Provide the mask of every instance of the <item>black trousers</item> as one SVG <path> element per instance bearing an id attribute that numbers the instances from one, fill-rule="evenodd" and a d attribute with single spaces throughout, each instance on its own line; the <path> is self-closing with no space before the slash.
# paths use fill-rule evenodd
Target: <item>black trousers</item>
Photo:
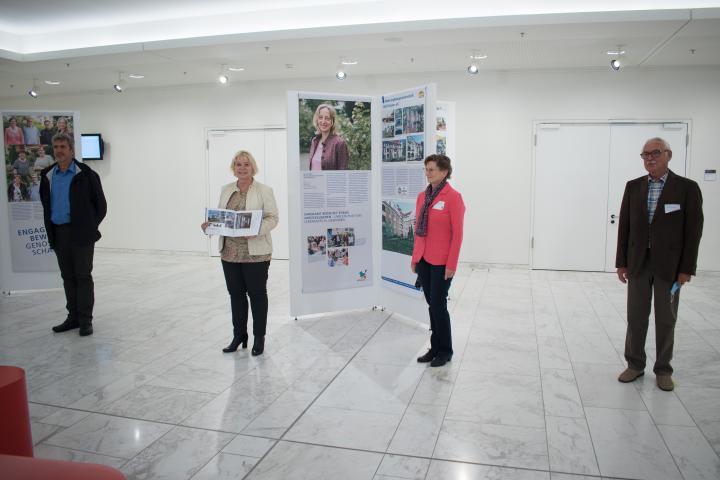
<path id="1" fill-rule="evenodd" d="M 94 244 L 86 245 L 76 245 L 71 238 L 71 230 L 69 225 L 54 225 L 54 250 L 57 258 L 65 292 L 68 315 L 67 319 L 71 322 L 81 325 L 91 325 L 93 317 L 94 297 L 94 284 L 92 276 L 94 249 Z"/>
<path id="2" fill-rule="evenodd" d="M 416 273 L 418 274 L 429 309 L 431 336 L 430 348 L 436 355 L 441 354 L 453 355 L 451 332 L 450 316 L 447 307 L 447 296 L 453 278 L 445 280 L 445 265 L 430 265 L 422 257 L 416 266 Z"/>
<path id="3" fill-rule="evenodd" d="M 253 333 L 255 337 L 266 335 L 268 303 L 267 288 L 267 280 L 270 261 L 251 263 L 238 263 L 222 261 L 227 288 L 230 295 L 234 336 L 246 336 L 248 320 L 248 296 L 253 319 Z"/>

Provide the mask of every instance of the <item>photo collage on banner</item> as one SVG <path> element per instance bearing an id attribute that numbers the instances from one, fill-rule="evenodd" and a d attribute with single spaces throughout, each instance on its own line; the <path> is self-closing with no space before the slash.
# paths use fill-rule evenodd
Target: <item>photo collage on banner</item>
<path id="1" fill-rule="evenodd" d="M 371 156 L 371 102 L 350 98 L 332 100 L 299 96 L 299 151 L 302 211 L 302 239 L 303 244 L 302 291 L 306 293 L 361 287 L 373 285 L 371 271 L 373 259 L 370 191 L 372 185 Z"/>
<path id="2" fill-rule="evenodd" d="M 3 139 L 8 206 L 8 215 L 13 272 L 40 272 L 57 270 L 56 258 L 49 245 L 43 221 L 43 210 L 40 200 L 40 172 L 54 162 L 52 155 L 52 138 L 55 134 L 64 132 L 74 136 L 75 119 L 72 113 L 12 112 L 2 112 L 4 135 Z"/>
<path id="3" fill-rule="evenodd" d="M 382 97 L 382 269 L 381 276 L 383 280 L 401 288 L 416 291 L 415 276 L 410 269 L 415 221 L 415 204 L 417 196 L 426 186 L 423 161 L 428 152 L 425 146 L 425 120 L 427 88 L 421 88 Z"/>

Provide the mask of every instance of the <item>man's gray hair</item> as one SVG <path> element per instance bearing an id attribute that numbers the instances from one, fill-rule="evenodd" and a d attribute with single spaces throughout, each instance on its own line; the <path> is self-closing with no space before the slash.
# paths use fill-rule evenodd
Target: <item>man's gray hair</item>
<path id="1" fill-rule="evenodd" d="M 67 142 L 71 149 L 74 151 L 74 136 L 63 132 L 61 132 L 56 134 L 52 137 L 52 141 L 53 145 L 56 141 L 62 141 Z"/>
<path id="2" fill-rule="evenodd" d="M 646 141 L 645 143 L 656 142 L 662 143 L 664 145 L 664 149 L 667 150 L 672 151 L 672 149 L 669 143 L 664 139 L 660 137 L 655 137 Z"/>

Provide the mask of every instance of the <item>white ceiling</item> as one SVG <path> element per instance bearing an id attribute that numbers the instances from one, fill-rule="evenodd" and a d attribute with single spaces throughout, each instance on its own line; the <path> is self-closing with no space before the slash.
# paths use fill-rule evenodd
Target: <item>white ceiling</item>
<path id="1" fill-rule="evenodd" d="M 119 72 L 145 74 L 145 80 L 128 80 L 128 88 L 214 82 L 222 64 L 246 67 L 244 72 L 231 73 L 231 81 L 332 76 L 342 57 L 356 59 L 359 63 L 346 69 L 350 75 L 453 71 L 463 76 L 472 51 L 489 55 L 479 63 L 480 70 L 606 68 L 610 58 L 605 52 L 621 44 L 627 52 L 624 59 L 628 69 L 688 65 L 720 65 L 720 7 L 720 2 L 624 0 L 620 9 L 617 1 L 548 0 L 543 2 L 515 1 L 488 7 L 487 2 L 447 0 L 441 4 L 424 0 L 231 0 L 125 0 L 118 2 L 83 0 L 2 0 L 0 7 L 0 97 L 25 96 L 35 78 L 43 95 L 108 89 L 117 81 Z M 45 79 L 61 81 L 59 86 L 43 85 Z"/>

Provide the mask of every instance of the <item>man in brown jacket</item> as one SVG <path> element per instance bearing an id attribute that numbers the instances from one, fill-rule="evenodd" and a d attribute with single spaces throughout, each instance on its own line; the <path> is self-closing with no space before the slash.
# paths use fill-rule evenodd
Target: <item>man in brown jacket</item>
<path id="1" fill-rule="evenodd" d="M 702 195 L 696 182 L 677 175 L 667 168 L 673 151 L 664 139 L 654 138 L 647 141 L 640 156 L 649 175 L 629 181 L 626 185 L 620 213 L 616 262 L 617 274 L 621 282 L 628 283 L 627 318 L 628 323 L 625 346 L 625 356 L 629 367 L 619 375 L 618 381 L 626 383 L 631 382 L 643 375 L 646 361 L 645 345 L 652 299 L 654 294 L 656 338 L 656 360 L 654 370 L 658 387 L 666 391 L 673 390 L 671 359 L 673 354 L 674 336 L 681 287 L 695 275 L 699 244 L 703 228 Z"/>

